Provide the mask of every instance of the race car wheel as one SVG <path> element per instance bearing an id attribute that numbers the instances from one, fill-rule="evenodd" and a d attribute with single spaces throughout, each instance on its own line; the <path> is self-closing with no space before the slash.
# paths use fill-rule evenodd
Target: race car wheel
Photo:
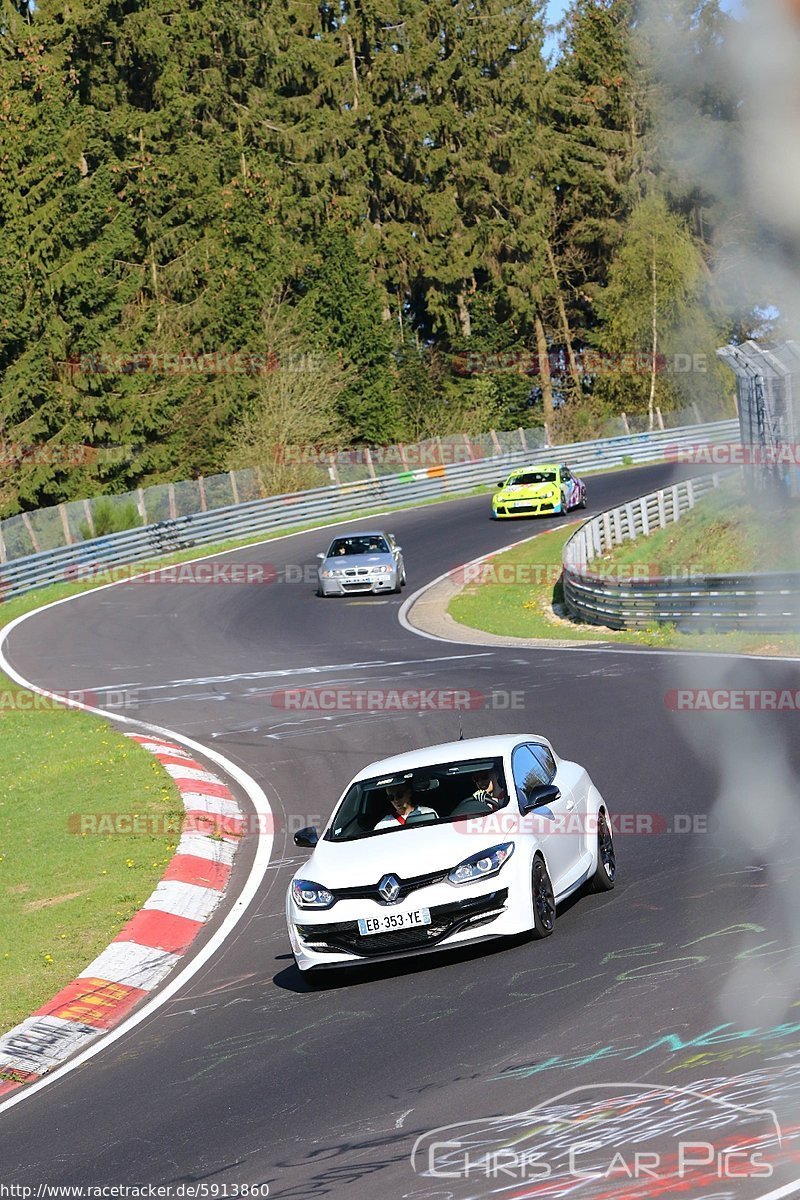
<path id="1" fill-rule="evenodd" d="M 551 935 L 554 929 L 556 909 L 552 884 L 544 859 L 538 853 L 534 858 L 532 867 L 533 937 L 537 940 Z"/>
<path id="2" fill-rule="evenodd" d="M 579 507 L 582 509 L 585 509 L 587 505 L 587 501 L 586 490 L 587 489 L 583 488 L 581 494 L 581 499 Z"/>
<path id="3" fill-rule="evenodd" d="M 565 493 L 562 493 L 561 498 L 561 510 L 562 514 L 566 514 L 569 510 L 567 502 L 567 498 Z"/>
<path id="4" fill-rule="evenodd" d="M 612 831 L 606 814 L 601 811 L 598 815 L 597 828 L 597 864 L 595 872 L 590 881 L 590 890 L 596 892 L 608 891 L 614 888 L 616 877 L 616 862 Z"/>

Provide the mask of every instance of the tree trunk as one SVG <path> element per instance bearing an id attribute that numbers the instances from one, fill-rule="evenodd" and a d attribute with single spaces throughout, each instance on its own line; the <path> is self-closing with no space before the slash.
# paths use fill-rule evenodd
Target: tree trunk
<path id="1" fill-rule="evenodd" d="M 654 419 L 656 384 L 658 344 L 657 311 L 657 273 L 655 243 L 655 238 L 653 244 L 652 273 L 652 340 L 651 373 L 648 412 L 648 430 L 652 431 L 654 427 Z"/>
<path id="2" fill-rule="evenodd" d="M 562 335 L 567 353 L 568 368 L 575 392 L 575 399 L 581 398 L 582 390 L 582 380 L 572 342 L 570 330 L 560 285 L 555 258 L 549 241 L 546 241 L 546 250 L 556 291 L 557 306 Z"/>
<path id="3" fill-rule="evenodd" d="M 464 338 L 469 338 L 471 335 L 471 320 L 465 297 L 465 293 L 462 289 L 457 296 L 457 302 L 458 312 L 461 329 L 461 333 Z"/>
<path id="4" fill-rule="evenodd" d="M 538 313 L 535 318 L 535 326 L 539 372 L 541 382 L 543 405 L 543 418 L 546 425 L 551 426 L 554 413 L 553 393 L 549 359 L 549 350 L 544 327 Z"/>
<path id="5" fill-rule="evenodd" d="M 348 52 L 354 84 L 352 107 L 353 112 L 358 111 L 359 105 L 359 81 L 355 51 L 353 41 L 349 31 L 346 35 L 347 46 Z"/>

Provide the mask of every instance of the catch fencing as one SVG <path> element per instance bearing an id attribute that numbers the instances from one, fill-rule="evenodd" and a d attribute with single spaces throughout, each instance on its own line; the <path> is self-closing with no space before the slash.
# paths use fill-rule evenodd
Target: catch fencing
<path id="1" fill-rule="evenodd" d="M 0 567 L 0 598 L 7 598 L 40 587 L 84 577 L 119 566 L 158 558 L 176 552 L 318 523 L 333 517 L 360 514 L 466 492 L 496 482 L 516 466 L 564 460 L 578 472 L 655 461 L 679 451 L 681 446 L 729 441 L 738 431 L 738 422 L 727 420 L 668 430 L 534 449 L 528 446 L 511 449 L 497 441 L 497 454 L 466 463 L 439 463 L 422 468 L 241 502 L 208 511 L 191 513 L 119 532 L 10 559 Z"/>
<path id="2" fill-rule="evenodd" d="M 613 629 L 641 629 L 660 624 L 673 624 L 685 632 L 700 630 L 708 631 L 797 632 L 800 628 L 800 572 L 781 572 L 675 576 L 621 580 L 611 566 L 602 562 L 603 556 L 627 540 L 646 536 L 680 519 L 702 498 L 723 485 L 723 477 L 718 474 L 688 480 L 639 498 L 587 520 L 565 544 L 562 555 L 564 600 L 571 617 Z"/>

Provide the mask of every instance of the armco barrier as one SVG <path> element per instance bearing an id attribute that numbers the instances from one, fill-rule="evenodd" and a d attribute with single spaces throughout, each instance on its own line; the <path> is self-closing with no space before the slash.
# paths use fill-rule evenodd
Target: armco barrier
<path id="1" fill-rule="evenodd" d="M 333 516 L 393 506 L 461 492 L 483 484 L 494 483 L 519 464 L 567 460 L 576 471 L 652 461 L 663 457 L 665 450 L 738 438 L 738 421 L 723 421 L 688 427 L 546 448 L 532 452 L 521 450 L 472 463 L 442 465 L 340 485 L 278 495 L 161 522 L 14 559 L 0 568 L 0 599 L 18 595 L 35 588 L 66 581 L 91 572 L 154 559 L 175 552 L 227 540 L 245 538 L 318 521 Z"/>
<path id="2" fill-rule="evenodd" d="M 777 632 L 800 632 L 800 572 L 782 572 L 633 579 L 623 582 L 603 571 L 597 560 L 609 550 L 629 539 L 645 536 L 680 519 L 702 497 L 721 485 L 720 475 L 691 479 L 639 498 L 587 520 L 565 545 L 562 554 L 564 598 L 569 614 L 586 622 L 614 629 L 638 629 L 657 624 L 673 623 L 683 630 Z"/>

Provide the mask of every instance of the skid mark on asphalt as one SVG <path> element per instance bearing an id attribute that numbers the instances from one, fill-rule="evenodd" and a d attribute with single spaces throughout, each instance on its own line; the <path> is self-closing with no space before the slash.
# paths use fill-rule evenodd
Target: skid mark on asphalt
<path id="1" fill-rule="evenodd" d="M 441 656 L 432 658 L 394 660 L 371 660 L 313 666 L 292 667 L 252 672 L 243 672 L 216 676 L 190 677 L 156 685 L 146 685 L 137 681 L 121 684 L 93 686 L 89 690 L 95 693 L 127 687 L 141 692 L 163 690 L 176 687 L 209 685 L 250 679 L 283 678 L 294 676 L 319 675 L 334 671 L 350 671 L 375 667 L 406 667 L 418 664 L 453 662 L 494 656 L 492 651 Z"/>

